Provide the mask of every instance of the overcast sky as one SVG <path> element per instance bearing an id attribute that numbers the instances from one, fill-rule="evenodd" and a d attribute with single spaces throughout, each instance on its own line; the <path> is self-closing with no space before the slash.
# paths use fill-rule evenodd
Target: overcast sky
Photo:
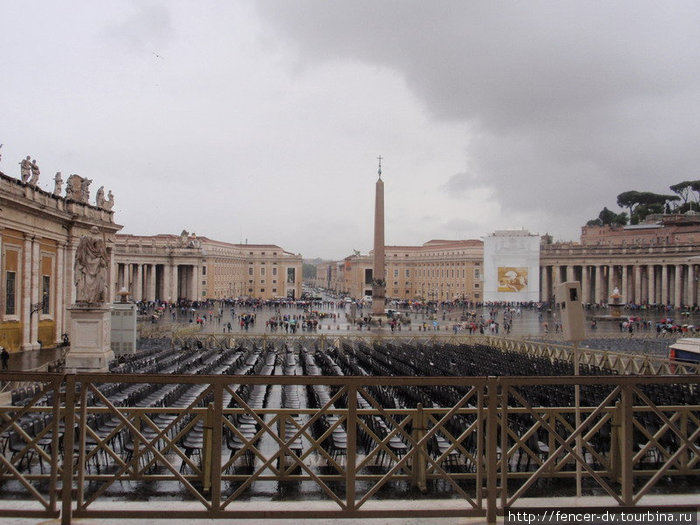
<path id="1" fill-rule="evenodd" d="M 273 243 L 306 257 L 340 258 L 372 247 L 372 214 L 378 155 L 382 155 L 386 197 L 386 243 L 417 246 L 431 239 L 481 238 L 497 229 L 523 228 L 561 240 L 577 240 L 582 226 L 605 206 L 617 212 L 616 195 L 627 190 L 669 193 L 670 184 L 700 178 L 700 3 L 676 1 L 345 1 L 46 1 L 0 0 L 0 171 L 19 178 L 19 161 L 28 154 L 39 161 L 42 187 L 51 191 L 56 171 L 93 178 L 91 200 L 100 185 L 115 193 L 115 218 L 127 234 L 190 233 L 230 242 Z"/>

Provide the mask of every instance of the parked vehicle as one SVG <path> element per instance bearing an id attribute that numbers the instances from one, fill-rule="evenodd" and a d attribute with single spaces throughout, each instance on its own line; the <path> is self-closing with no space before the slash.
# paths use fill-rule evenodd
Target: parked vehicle
<path id="1" fill-rule="evenodd" d="M 700 364 L 700 339 L 696 338 L 680 338 L 673 344 L 669 346 L 669 358 L 673 361 L 680 361 Z"/>

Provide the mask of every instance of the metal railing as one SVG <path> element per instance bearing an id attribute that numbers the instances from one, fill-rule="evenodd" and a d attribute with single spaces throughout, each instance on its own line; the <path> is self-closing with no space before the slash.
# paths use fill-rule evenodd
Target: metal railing
<path id="1" fill-rule="evenodd" d="M 317 518 L 482 516 L 491 522 L 508 510 L 517 510 L 524 499 L 544 492 L 558 506 L 550 484 L 555 479 L 561 496 L 578 492 L 584 497 L 605 494 L 608 506 L 645 507 L 647 496 L 674 488 L 667 480 L 682 477 L 681 493 L 696 493 L 700 485 L 700 404 L 667 406 L 652 400 L 650 392 L 680 386 L 698 400 L 698 377 L 604 376 L 554 377 L 462 377 L 192 376 L 88 374 L 2 374 L 2 379 L 36 382 L 39 387 L 25 405 L 0 407 L 0 484 L 3 488 L 0 516 L 58 518 L 69 524 L 72 518 Z M 286 385 L 293 385 L 310 402 L 314 388 L 327 388 L 329 398 L 320 406 L 304 408 L 256 408 L 249 400 L 256 385 L 273 398 Z M 295 493 L 302 483 L 312 487 L 317 504 L 311 509 L 252 510 L 241 503 L 260 492 Z M 586 393 L 580 407 L 546 407 L 533 405 L 533 389 L 574 388 L 575 383 Z M 455 400 L 440 407 L 390 408 L 379 394 L 401 390 L 426 393 Z M 179 497 L 157 510 L 139 510 L 126 503 L 118 509 L 101 505 L 117 497 L 124 499 L 134 488 Z M 164 395 L 154 406 L 134 407 L 134 398 L 114 396 L 117 383 L 121 392 L 167 392 L 189 388 L 190 396 L 184 406 L 169 406 Z M 396 504 L 388 508 L 375 504 L 406 490 L 416 499 L 410 508 Z M 12 500 L 25 502 L 19 510 Z"/>

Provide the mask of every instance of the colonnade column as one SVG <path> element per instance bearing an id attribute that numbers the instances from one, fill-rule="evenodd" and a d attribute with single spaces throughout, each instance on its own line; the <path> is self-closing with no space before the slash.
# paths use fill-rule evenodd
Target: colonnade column
<path id="1" fill-rule="evenodd" d="M 628 269 L 626 264 L 623 264 L 621 268 L 622 269 L 621 276 L 621 287 L 620 285 L 621 300 L 624 304 L 628 303 L 630 294 L 629 292 L 628 277 Z"/>
<path id="2" fill-rule="evenodd" d="M 22 329 L 22 350 L 29 350 L 33 349 L 31 343 L 31 324 L 30 320 L 31 314 L 31 287 L 32 267 L 31 263 L 32 247 L 32 241 L 29 235 L 25 234 L 24 238 L 23 253 L 22 288 L 21 294 L 22 300 L 22 318 L 25 320 Z"/>
<path id="3" fill-rule="evenodd" d="M 547 270 L 547 266 L 541 266 L 540 269 L 541 294 L 540 299 L 543 302 L 547 300 L 549 293 L 548 289 Z"/>
<path id="4" fill-rule="evenodd" d="M 668 270 L 667 265 L 663 264 L 661 267 L 661 298 L 659 302 L 663 304 L 668 304 Z"/>
<path id="5" fill-rule="evenodd" d="M 585 264 L 582 267 L 581 279 L 582 299 L 582 303 L 588 303 L 592 302 L 590 298 L 590 290 L 589 277 L 590 267 Z"/>
<path id="6" fill-rule="evenodd" d="M 143 270 L 144 266 L 141 264 L 135 264 L 135 294 L 134 298 L 137 302 L 143 300 Z"/>
<path id="7" fill-rule="evenodd" d="M 174 264 L 171 268 L 171 289 L 170 287 L 171 293 L 172 301 L 175 302 L 179 299 L 178 294 L 179 270 L 179 265 Z"/>
<path id="8" fill-rule="evenodd" d="M 152 265 L 148 265 L 149 272 L 148 273 L 149 278 L 148 282 L 148 286 L 147 299 L 150 301 L 156 301 L 156 281 L 157 273 L 155 264 L 150 264 Z"/>
<path id="9" fill-rule="evenodd" d="M 634 303 L 639 304 L 643 303 L 642 294 L 642 265 L 634 265 Z"/>
<path id="10" fill-rule="evenodd" d="M 603 289 L 603 265 L 599 265 L 595 267 L 595 302 L 599 304 L 605 301 Z"/>
<path id="11" fill-rule="evenodd" d="M 109 282 L 108 291 L 108 301 L 114 304 L 116 296 L 116 292 L 119 290 L 118 285 L 118 267 L 119 267 L 114 255 L 114 251 L 112 249 L 111 256 L 111 265 Z"/>
<path id="12" fill-rule="evenodd" d="M 691 307 L 697 304 L 698 300 L 698 293 L 695 279 L 696 279 L 695 275 L 696 271 L 695 265 L 691 263 L 688 267 L 688 297 L 687 304 Z"/>
<path id="13" fill-rule="evenodd" d="M 608 265 L 607 287 L 608 295 L 610 295 L 614 289 L 615 288 L 614 277 L 615 272 L 614 270 L 614 266 L 610 265 Z"/>
<path id="14" fill-rule="evenodd" d="M 169 302 L 175 302 L 171 294 L 172 289 L 171 284 L 172 273 L 172 269 L 170 264 L 166 263 L 163 266 L 162 280 L 163 279 L 161 290 L 163 295 L 162 299 Z"/>
<path id="15" fill-rule="evenodd" d="M 76 243 L 71 234 L 70 239 L 66 245 L 65 249 L 64 266 L 64 279 L 63 290 L 66 300 L 66 306 L 69 306 L 75 303 L 76 294 L 75 287 L 73 280 L 73 268 L 75 259 Z M 70 337 L 71 333 L 71 324 L 70 313 L 68 310 L 64 310 L 63 333 L 67 333 Z"/>
<path id="16" fill-rule="evenodd" d="M 682 265 L 678 264 L 675 267 L 674 297 L 672 302 L 675 308 L 680 308 L 683 302 L 682 293 Z"/>
<path id="17" fill-rule="evenodd" d="M 40 242 L 35 236 L 32 240 L 32 279 L 31 283 L 32 289 L 32 301 L 34 308 L 38 308 L 30 320 L 31 324 L 30 336 L 31 344 L 38 347 L 38 331 L 41 312 L 43 311 L 43 288 L 40 277 L 41 273 L 41 263 Z"/>
<path id="18" fill-rule="evenodd" d="M 56 261 L 56 279 L 55 286 L 56 294 L 54 318 L 55 322 L 55 341 L 59 343 L 62 339 L 63 330 L 64 308 L 65 308 L 63 291 L 64 285 L 65 243 L 59 243 L 57 248 Z"/>
<path id="19" fill-rule="evenodd" d="M 199 266 L 195 264 L 191 266 L 191 276 L 192 280 L 191 287 L 191 299 L 197 301 L 201 300 L 200 293 L 200 285 L 199 270 Z"/>
<path id="20" fill-rule="evenodd" d="M 566 282 L 571 282 L 575 280 L 574 267 L 573 265 L 567 265 L 566 268 Z"/>
<path id="21" fill-rule="evenodd" d="M 647 299 L 650 304 L 655 304 L 659 301 L 657 300 L 656 279 L 656 268 L 653 264 L 648 266 L 648 272 L 649 286 L 648 297 Z"/>

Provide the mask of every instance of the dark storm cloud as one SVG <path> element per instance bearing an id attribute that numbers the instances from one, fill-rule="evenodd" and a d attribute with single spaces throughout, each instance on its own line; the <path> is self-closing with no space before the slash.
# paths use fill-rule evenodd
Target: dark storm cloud
<path id="1" fill-rule="evenodd" d="M 477 187 L 491 187 L 503 208 L 533 213 L 545 207 L 572 227 L 579 226 L 604 206 L 614 206 L 616 194 L 629 189 L 667 192 L 670 184 L 695 177 L 700 160 L 697 123 L 700 116 L 700 5 L 696 2 L 449 2 L 361 1 L 341 3 L 320 1 L 258 3 L 264 19 L 298 49 L 300 66 L 312 67 L 315 63 L 348 60 L 368 62 L 390 68 L 400 74 L 436 120 L 468 122 L 472 131 L 466 139 L 468 170 L 449 179 L 442 189 L 456 195 Z"/>

